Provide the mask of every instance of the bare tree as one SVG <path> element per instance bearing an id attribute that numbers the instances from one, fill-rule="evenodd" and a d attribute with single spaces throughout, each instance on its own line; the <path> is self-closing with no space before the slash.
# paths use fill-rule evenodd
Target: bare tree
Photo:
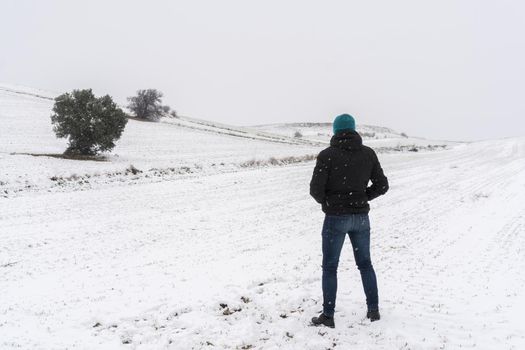
<path id="1" fill-rule="evenodd" d="M 132 97 L 128 97 L 129 104 L 128 107 L 135 115 L 138 118 L 147 120 L 156 121 L 165 113 L 169 112 L 170 108 L 169 106 L 163 106 L 162 101 L 163 93 L 155 89 L 147 89 L 145 90 L 138 90 L 137 95 Z"/>

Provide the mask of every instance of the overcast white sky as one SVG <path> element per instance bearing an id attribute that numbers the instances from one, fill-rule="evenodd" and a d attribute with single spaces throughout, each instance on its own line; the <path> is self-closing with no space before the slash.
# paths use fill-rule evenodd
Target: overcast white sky
<path id="1" fill-rule="evenodd" d="M 181 114 L 240 125 L 308 121 L 330 121 L 338 114 L 347 112 L 355 116 L 358 123 L 387 126 L 414 135 L 435 138 L 470 140 L 525 135 L 525 2 L 518 0 L 395 0 L 372 1 L 242 0 L 200 1 L 62 0 L 0 0 L 0 82 L 23 85 L 61 92 L 77 88 L 93 88 L 96 94 L 111 94 L 120 103 L 140 88 L 157 88 L 165 93 L 164 101 Z"/>

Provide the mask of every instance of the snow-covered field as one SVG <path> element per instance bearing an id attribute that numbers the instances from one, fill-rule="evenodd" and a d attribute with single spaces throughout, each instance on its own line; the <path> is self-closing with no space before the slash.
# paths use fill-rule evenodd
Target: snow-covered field
<path id="1" fill-rule="evenodd" d="M 121 138 L 112 153 L 105 156 L 109 161 L 102 162 L 69 160 L 33 155 L 62 154 L 67 147 L 67 142 L 63 139 L 57 139 L 53 133 L 50 118 L 54 95 L 42 91 L 6 85 L 0 85 L 0 191 L 0 195 L 11 195 L 24 191 L 35 191 L 44 189 L 59 190 L 63 187 L 63 178 L 67 182 L 82 182 L 83 187 L 90 187 L 95 184 L 109 182 L 114 185 L 135 181 L 156 181 L 179 176 L 183 174 L 206 174 L 238 170 L 243 164 L 254 160 L 264 161 L 272 157 L 281 158 L 293 156 L 298 157 L 308 154 L 316 154 L 320 148 L 319 144 L 276 135 L 246 132 L 241 128 L 229 127 L 188 118 L 165 118 L 159 123 L 144 122 L 130 119 Z M 132 176 L 126 171 L 131 165 L 143 172 L 141 176 Z"/>
<path id="2" fill-rule="evenodd" d="M 309 319 L 321 311 L 321 228 L 323 213 L 307 192 L 314 162 L 252 168 L 233 165 L 251 159 L 315 153 L 323 146 L 263 140 L 264 136 L 242 137 L 166 123 L 143 123 L 131 121 L 109 162 L 86 162 L 11 154 L 25 152 L 62 152 L 66 145 L 47 133 L 51 103 L 0 91 L 0 116 L 3 122 L 15 113 L 27 127 L 30 140 L 14 122 L 9 132 L 1 131 L 0 181 L 27 181 L 37 187 L 0 197 L 0 349 L 432 349 L 525 349 L 525 326 L 521 319 L 525 304 L 525 137 L 457 145 L 441 151 L 379 154 L 392 189 L 371 204 L 372 254 L 379 285 L 382 320 L 372 323 L 365 319 L 366 308 L 358 271 L 354 265 L 349 242 L 341 257 L 335 329 L 309 327 Z M 197 164 L 203 169 L 184 176 L 167 177 L 152 181 L 122 176 L 116 187 L 103 172 L 127 167 L 130 163 L 141 169 Z M 99 187 L 76 184 L 57 192 L 45 187 L 45 179 L 52 175 L 101 171 Z"/>
<path id="3" fill-rule="evenodd" d="M 332 134 L 332 124 L 326 122 L 324 123 L 281 123 L 256 125 L 252 128 L 259 130 L 263 130 L 277 134 L 294 137 L 297 131 L 302 135 L 297 138 L 329 141 Z M 365 139 L 371 139 L 394 138 L 400 138 L 401 134 L 389 128 L 383 127 L 364 125 L 358 125 L 357 129 Z"/>
<path id="4" fill-rule="evenodd" d="M 401 146 L 454 145 L 458 144 L 458 142 L 438 140 L 431 140 L 419 137 L 408 136 L 403 133 L 395 131 L 389 128 L 376 126 L 357 124 L 357 130 L 368 145 L 375 148 L 396 147 Z M 264 131 L 271 133 L 294 138 L 298 140 L 320 142 L 328 142 L 333 134 L 331 123 L 281 123 L 277 124 L 269 124 L 253 126 L 253 130 Z M 299 133 L 300 137 L 295 137 L 297 132 Z"/>
<path id="5" fill-rule="evenodd" d="M 22 192 L 47 190 L 52 191 L 61 191 L 67 188 L 80 186 L 85 189 L 106 185 L 125 185 L 129 183 L 155 182 L 186 176 L 212 174 L 235 171 L 254 163 L 258 164 L 266 162 L 271 158 L 279 160 L 295 157 L 298 162 L 306 156 L 313 156 L 328 144 L 328 140 L 299 139 L 259 127 L 248 128 L 231 126 L 188 117 L 164 118 L 158 124 L 130 119 L 121 138 L 112 152 L 105 155 L 106 162 L 68 160 L 45 155 L 61 155 L 67 147 L 67 140 L 55 138 L 50 120 L 53 98 L 58 94 L 30 88 L 0 84 L 0 181 L 0 196 L 13 196 Z M 380 139 L 366 139 L 368 144 L 379 149 L 401 145 L 416 145 L 424 148 L 429 145 L 450 144 L 440 141 L 406 139 L 393 132 Z M 373 127 L 379 131 L 385 128 Z"/>

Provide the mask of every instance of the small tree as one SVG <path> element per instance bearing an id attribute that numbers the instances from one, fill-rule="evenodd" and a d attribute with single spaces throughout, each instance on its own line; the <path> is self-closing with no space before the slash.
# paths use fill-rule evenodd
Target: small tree
<path id="1" fill-rule="evenodd" d="M 168 113 L 170 110 L 170 106 L 163 106 L 161 98 L 163 97 L 163 94 L 159 91 L 155 89 L 149 89 L 145 90 L 137 90 L 137 96 L 129 97 L 128 98 L 129 103 L 128 108 L 134 113 L 137 118 L 154 121 L 157 121 L 164 113 Z"/>
<path id="2" fill-rule="evenodd" d="M 70 154 L 95 155 L 100 152 L 112 150 L 115 146 L 115 141 L 119 139 L 124 129 L 127 122 L 126 114 L 113 102 L 112 98 L 108 95 L 98 98 L 95 97 L 91 89 L 75 90 L 71 93 L 66 93 L 59 96 L 55 99 L 55 103 L 51 117 L 54 131 L 59 138 L 69 138 L 69 146 L 65 153 Z"/>
<path id="3" fill-rule="evenodd" d="M 294 137 L 297 138 L 301 138 L 303 136 L 301 132 L 300 131 L 296 131 L 294 134 Z"/>

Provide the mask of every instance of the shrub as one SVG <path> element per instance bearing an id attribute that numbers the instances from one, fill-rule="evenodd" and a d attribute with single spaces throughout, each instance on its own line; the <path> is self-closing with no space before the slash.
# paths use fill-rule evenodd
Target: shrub
<path id="1" fill-rule="evenodd" d="M 296 131 L 294 134 L 294 135 L 295 138 L 299 138 L 303 137 L 302 133 L 300 131 Z"/>
<path id="2" fill-rule="evenodd" d="M 69 144 L 66 154 L 71 154 L 94 155 L 100 152 L 112 150 L 115 146 L 115 142 L 119 139 L 124 129 L 127 122 L 126 114 L 113 102 L 112 98 L 108 95 L 98 98 L 95 97 L 90 88 L 83 90 L 75 90 L 71 93 L 66 93 L 61 95 L 56 98 L 51 119 L 56 136 L 60 138 L 68 138 Z"/>
<path id="3" fill-rule="evenodd" d="M 128 107 L 135 115 L 137 118 L 142 119 L 153 121 L 157 121 L 164 114 L 170 112 L 170 106 L 162 106 L 162 101 L 163 93 L 155 89 L 147 89 L 145 90 L 138 90 L 137 95 L 132 97 L 128 97 L 129 104 Z"/>
<path id="4" fill-rule="evenodd" d="M 361 136 L 367 138 L 375 138 L 375 132 L 364 132 L 360 133 Z"/>

